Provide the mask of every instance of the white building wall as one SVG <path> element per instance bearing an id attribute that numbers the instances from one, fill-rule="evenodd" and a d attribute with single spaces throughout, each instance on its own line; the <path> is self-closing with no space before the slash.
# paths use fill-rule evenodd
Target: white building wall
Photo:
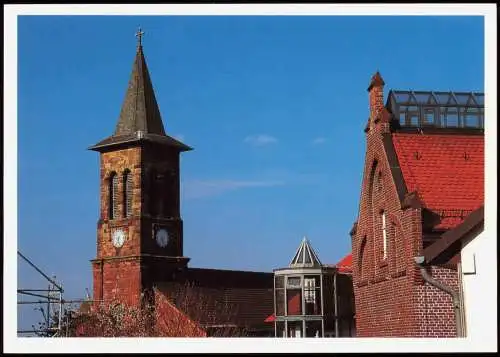
<path id="1" fill-rule="evenodd" d="M 465 319 L 466 337 L 476 341 L 480 341 L 484 333 L 483 329 L 485 320 L 488 320 L 490 313 L 484 304 L 485 300 L 486 286 L 491 283 L 491 274 L 484 274 L 489 269 L 493 269 L 495 263 L 489 262 L 484 259 L 484 254 L 488 255 L 489 246 L 485 244 L 485 237 L 483 231 L 473 239 L 470 239 L 463 247 L 461 251 L 461 268 L 463 296 L 463 303 L 465 315 Z"/>

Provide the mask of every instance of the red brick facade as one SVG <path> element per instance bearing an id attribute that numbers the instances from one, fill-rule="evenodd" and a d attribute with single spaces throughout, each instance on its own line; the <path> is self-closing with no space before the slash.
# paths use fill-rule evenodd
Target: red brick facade
<path id="1" fill-rule="evenodd" d="M 141 235 L 140 219 L 141 205 L 141 152 L 139 147 L 100 153 L 100 216 L 97 229 L 97 247 L 96 258 L 93 262 L 94 290 L 94 299 L 99 300 L 107 300 L 115 297 L 126 298 L 134 302 L 138 297 L 141 285 L 140 272 L 140 264 L 137 257 L 140 253 Z M 117 194 L 118 215 L 117 219 L 110 220 L 110 181 L 112 174 L 116 174 L 120 179 L 126 170 L 130 170 L 133 182 L 132 208 L 133 206 L 132 218 L 123 218 L 124 208 L 123 195 Z M 127 236 L 125 244 L 119 250 L 112 245 L 112 231 L 117 228 L 123 228 Z M 123 192 L 124 180 L 118 179 L 118 193 Z M 128 276 L 124 280 L 122 276 Z"/>
<path id="2" fill-rule="evenodd" d="M 94 287 L 94 296 L 96 300 L 116 298 L 124 298 L 132 302 L 137 302 L 143 289 L 151 287 L 156 279 L 170 278 L 170 274 L 185 263 L 185 259 L 175 259 L 172 265 L 172 258 L 182 258 L 182 222 L 179 216 L 179 200 L 178 153 L 155 149 L 146 145 L 101 153 L 100 186 L 100 217 L 97 230 L 97 255 L 93 263 Z M 127 218 L 124 214 L 125 203 L 123 194 L 124 185 L 123 174 L 129 170 L 132 175 L 132 214 Z M 153 226 L 156 222 L 168 227 L 171 240 L 168 246 L 164 248 L 158 246 L 154 238 Z M 118 217 L 110 218 L 110 179 L 114 174 L 119 177 L 117 201 L 118 209 Z M 125 244 L 120 248 L 115 248 L 112 243 L 112 231 L 119 228 L 126 232 Z M 159 174 L 163 180 L 159 186 L 155 181 Z M 162 268 L 156 271 L 155 267 L 159 260 Z"/>
<path id="3" fill-rule="evenodd" d="M 454 315 L 450 296 L 423 282 L 419 271 L 414 262 L 414 257 L 420 255 L 423 248 L 423 210 L 416 195 L 401 188 L 402 183 L 394 173 L 394 152 L 388 119 L 389 115 L 383 104 L 383 81 L 378 74 L 373 77 L 369 90 L 370 116 L 366 130 L 367 145 L 361 191 L 358 220 L 351 232 L 352 242 L 353 278 L 356 312 L 357 337 L 384 337 L 388 336 L 409 337 L 446 337 L 455 335 Z M 458 276 L 457 271 L 443 268 L 432 268 L 432 275 L 436 279 L 455 288 Z M 383 241 L 382 214 L 385 214 L 387 244 L 385 260 L 383 251 L 384 245 Z"/>

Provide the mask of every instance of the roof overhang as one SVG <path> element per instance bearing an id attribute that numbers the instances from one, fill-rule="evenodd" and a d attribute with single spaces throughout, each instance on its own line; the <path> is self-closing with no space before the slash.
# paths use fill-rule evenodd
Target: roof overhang
<path id="1" fill-rule="evenodd" d="M 440 239 L 439 239 L 424 250 L 423 253 L 426 265 L 433 265 L 445 263 L 455 256 L 461 250 L 463 242 L 472 236 L 474 236 L 483 231 L 484 227 L 484 206 L 481 207 L 472 212 L 461 224 L 443 234 Z"/>
<path id="2" fill-rule="evenodd" d="M 167 135 L 161 135 L 138 132 L 134 134 L 116 136 L 111 136 L 88 148 L 90 150 L 102 152 L 113 150 L 122 147 L 135 145 L 139 145 L 143 143 L 151 143 L 174 148 L 181 152 L 193 150 L 194 149 L 177 140 Z"/>

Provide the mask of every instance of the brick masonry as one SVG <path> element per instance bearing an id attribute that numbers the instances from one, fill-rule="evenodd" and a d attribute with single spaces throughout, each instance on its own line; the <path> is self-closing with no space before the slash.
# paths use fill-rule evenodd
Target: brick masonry
<path id="1" fill-rule="evenodd" d="M 115 298 L 124 299 L 130 302 L 137 302 L 143 289 L 150 286 L 157 278 L 171 278 L 172 274 L 168 270 L 174 271 L 184 267 L 187 261 L 176 259 L 182 256 L 183 245 L 182 238 L 182 222 L 180 214 L 179 152 L 172 149 L 155 147 L 144 144 L 143 145 L 102 152 L 100 156 L 100 216 L 97 226 L 97 246 L 96 259 L 93 260 L 94 298 L 98 300 Z M 133 183 L 132 202 L 132 215 L 125 218 L 123 189 L 125 184 L 123 177 L 128 170 L 131 174 Z M 119 176 L 117 201 L 118 207 L 118 216 L 110 220 L 110 179 L 114 173 Z M 170 238 L 168 247 L 159 247 L 154 238 L 154 224 L 160 224 L 167 228 Z M 113 246 L 112 235 L 117 228 L 126 231 L 126 241 L 120 249 Z M 156 273 L 160 265 L 163 271 Z"/>
<path id="2" fill-rule="evenodd" d="M 351 232 L 353 260 L 353 278 L 356 312 L 357 337 L 447 337 L 455 335 L 454 315 L 450 296 L 423 282 L 418 269 L 415 265 L 413 258 L 422 252 L 422 210 L 418 207 L 403 208 L 391 170 L 386 150 L 383 143 L 383 135 L 390 132 L 389 123 L 383 119 L 387 117 L 383 104 L 383 82 L 372 85 L 369 92 L 370 114 L 366 131 L 367 145 L 361 191 L 358 219 L 355 229 Z M 441 268 L 433 268 L 432 275 L 446 285 L 456 286 L 458 276 L 456 270 Z M 382 212 L 386 213 L 387 239 L 387 258 L 383 258 Z"/>

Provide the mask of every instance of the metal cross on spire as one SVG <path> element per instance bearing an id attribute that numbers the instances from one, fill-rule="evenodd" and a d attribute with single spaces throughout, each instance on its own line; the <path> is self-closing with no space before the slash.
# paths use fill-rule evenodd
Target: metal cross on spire
<path id="1" fill-rule="evenodd" d="M 138 33 L 137 31 L 136 36 L 138 39 L 138 46 L 142 46 L 142 37 L 144 34 L 144 33 L 140 27 L 138 29 Z"/>

